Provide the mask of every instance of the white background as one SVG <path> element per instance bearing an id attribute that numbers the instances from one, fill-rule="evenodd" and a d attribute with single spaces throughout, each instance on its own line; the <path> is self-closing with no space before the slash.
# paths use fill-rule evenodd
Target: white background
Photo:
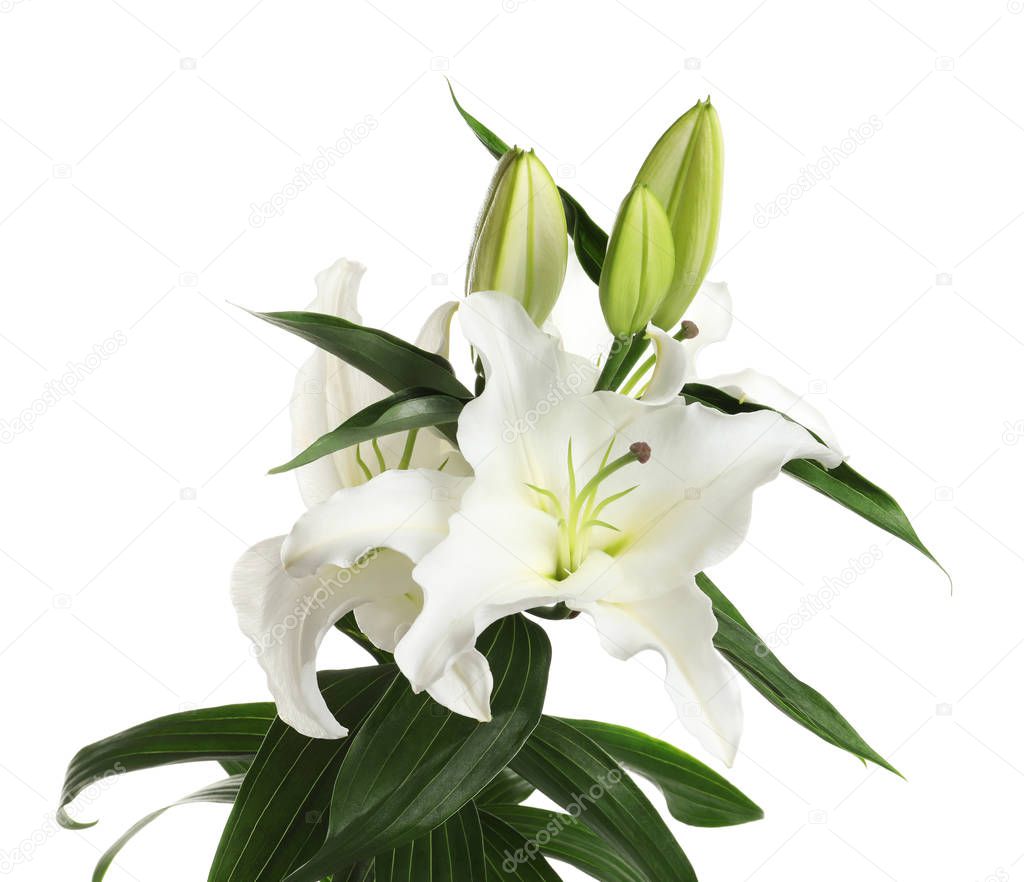
<path id="1" fill-rule="evenodd" d="M 731 778 L 766 809 L 767 820 L 735 829 L 676 829 L 703 880 L 979 880 L 1024 878 L 1020 685 L 1024 671 L 1020 495 L 1024 450 L 1021 254 L 1024 130 L 1024 17 L 1019 0 L 684 3 L 620 0 L 443 3 L 99 0 L 0 1 L 0 376 L 2 520 L 0 524 L 0 670 L 5 708 L 0 767 L 2 869 L 21 879 L 86 879 L 97 856 L 135 817 L 216 777 L 215 767 L 180 767 L 125 776 L 77 813 L 102 822 L 84 833 L 55 832 L 51 817 L 65 764 L 78 747 L 143 719 L 193 706 L 265 698 L 263 678 L 235 626 L 225 587 L 231 562 L 249 543 L 285 531 L 302 508 L 291 479 L 263 475 L 289 453 L 288 395 L 306 346 L 230 307 L 301 308 L 312 295 L 312 274 L 342 255 L 368 264 L 362 299 L 368 321 L 409 336 L 430 308 L 461 290 L 464 254 L 493 164 L 450 107 L 442 69 L 470 108 L 509 140 L 532 146 L 605 227 L 650 144 L 677 115 L 708 93 L 720 111 L 728 152 L 723 230 L 713 277 L 731 283 L 737 326 L 710 368 L 757 367 L 809 396 L 834 424 L 854 465 L 897 496 L 954 578 L 954 588 L 918 554 L 784 477 L 759 495 L 748 544 L 714 576 L 762 633 L 798 621 L 778 649 L 783 661 L 826 694 L 909 780 L 871 769 L 809 735 L 748 690 L 746 736 Z M 591 627 L 582 620 L 549 627 L 556 647 L 549 710 L 628 723 L 700 753 L 673 716 L 655 657 L 622 664 L 602 654 Z M 227 809 L 200 805 L 171 813 L 128 846 L 111 880 L 203 880 Z M 879 130 L 767 225 L 754 219 L 855 128 L 876 118 Z M 258 228 L 249 221 L 253 205 L 270 201 L 319 150 L 348 137 L 346 156 Z M 575 273 L 557 315 L 573 342 L 592 347 L 597 320 L 595 292 Z M 110 352 L 52 405 L 36 405 L 52 383 L 106 342 Z M 801 619 L 801 598 L 821 595 L 827 579 L 841 586 L 824 611 Z M 340 637 L 324 648 L 324 665 L 364 662 Z M 9 434 L 8 424 L 35 406 L 32 430 Z M 850 559 L 876 559 L 856 574 Z"/>

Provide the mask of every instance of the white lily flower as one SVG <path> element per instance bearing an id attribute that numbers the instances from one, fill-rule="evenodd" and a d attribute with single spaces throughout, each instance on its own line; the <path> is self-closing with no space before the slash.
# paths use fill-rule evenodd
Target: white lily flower
<path id="1" fill-rule="evenodd" d="M 694 575 L 722 560 L 740 545 L 748 527 L 753 489 L 773 479 L 788 460 L 805 456 L 834 467 L 840 458 L 795 424 L 770 411 L 731 416 L 673 397 L 666 405 L 644 402 L 613 392 L 592 392 L 596 372 L 590 364 L 564 352 L 557 340 L 540 331 L 517 302 L 504 294 L 488 292 L 469 295 L 459 313 L 464 334 L 483 362 L 487 382 L 483 394 L 465 406 L 459 422 L 458 445 L 475 473 L 458 481 L 437 471 L 387 473 L 354 490 L 344 490 L 300 518 L 282 549 L 286 570 L 297 578 L 308 578 L 327 566 L 350 566 L 367 547 L 394 549 L 416 564 L 411 575 L 423 589 L 423 607 L 396 648 L 396 660 L 416 690 L 428 689 L 478 658 L 473 646 L 478 635 L 495 620 L 529 608 L 559 602 L 592 616 L 606 649 L 621 659 L 654 648 L 666 658 L 666 684 L 684 723 L 710 751 L 731 762 L 742 722 L 734 674 L 711 644 L 717 626 L 709 599 L 695 586 Z M 681 388 L 683 359 L 665 358 L 657 369 L 657 383 Z"/>
<path id="2" fill-rule="evenodd" d="M 320 643 L 340 618 L 355 609 L 359 627 L 376 646 L 390 652 L 421 609 L 423 592 L 411 578 L 412 564 L 408 556 L 367 544 L 349 567 L 326 567 L 320 572 L 298 580 L 285 573 L 281 561 L 282 536 L 256 544 L 241 557 L 232 573 L 232 597 L 242 631 L 252 640 L 281 717 L 294 728 L 310 737 L 337 738 L 347 733 L 329 711 L 317 687 L 315 662 Z M 445 439 L 433 432 L 422 432 L 410 438 L 410 433 L 395 433 L 362 451 L 354 447 L 319 459 L 297 470 L 300 492 L 307 506 L 317 505 L 344 488 L 351 488 L 357 501 L 361 488 L 378 471 L 388 484 L 407 451 L 407 444 L 413 444 L 410 465 L 429 465 L 438 469 L 447 458 L 446 473 L 435 483 L 443 488 L 460 483 L 457 476 L 468 471 L 464 461 Z M 383 385 L 318 348 L 298 372 L 291 409 L 295 454 L 357 412 L 389 394 Z M 356 301 L 363 265 L 341 259 L 316 276 L 317 294 L 308 310 L 335 315 L 361 324 Z M 491 680 L 485 663 L 470 656 L 466 666 L 454 670 L 431 687 L 431 694 L 440 702 L 468 715 L 485 714 Z M 450 321 L 459 303 L 452 301 L 436 309 L 428 318 L 416 342 L 422 348 L 447 356 Z M 450 501 L 440 497 L 435 506 L 443 521 L 450 513 Z"/>

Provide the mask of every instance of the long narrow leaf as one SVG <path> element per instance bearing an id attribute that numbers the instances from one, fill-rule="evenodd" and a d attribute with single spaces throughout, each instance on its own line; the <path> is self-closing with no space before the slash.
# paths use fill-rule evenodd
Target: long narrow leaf
<path id="1" fill-rule="evenodd" d="M 486 882 L 559 882 L 560 878 L 538 850 L 533 850 L 526 838 L 513 827 L 496 816 L 485 813 L 481 818 L 484 841 L 486 865 Z M 467 877 L 475 880 L 482 877 Z"/>
<path id="2" fill-rule="evenodd" d="M 380 330 L 356 324 L 336 316 L 300 311 L 253 313 L 257 317 L 297 335 L 352 365 L 394 392 L 413 387 L 424 387 L 467 400 L 473 396 L 456 378 L 449 362 L 441 356 L 426 351 L 406 341 Z"/>
<path id="3" fill-rule="evenodd" d="M 282 473 L 312 462 L 322 457 L 372 439 L 396 433 L 428 427 L 439 426 L 454 441 L 452 424 L 456 423 L 464 405 L 464 400 L 420 387 L 403 390 L 370 405 L 346 420 L 336 428 L 320 437 L 290 461 L 270 470 L 271 474 Z"/>
<path id="4" fill-rule="evenodd" d="M 148 814 L 133 825 L 100 857 L 93 874 L 92 882 L 102 882 L 117 856 L 127 843 L 139 832 L 171 808 L 188 804 L 201 803 L 234 803 L 244 776 L 238 775 L 207 786 L 169 805 Z"/>
<path id="5" fill-rule="evenodd" d="M 755 633 L 730 602 L 705 574 L 698 574 L 697 584 L 712 600 L 718 623 L 714 644 L 727 660 L 767 699 L 789 717 L 827 742 L 899 775 L 898 771 L 871 747 L 829 701 L 817 691 L 793 675 L 770 650 L 764 641 Z"/>
<path id="6" fill-rule="evenodd" d="M 484 839 L 480 821 L 475 804 L 470 802 L 439 827 L 388 854 L 376 856 L 373 861 L 376 882 L 466 882 L 485 879 Z"/>
<path id="7" fill-rule="evenodd" d="M 91 826 L 96 822 L 82 823 L 73 820 L 66 813 L 66 806 L 84 789 L 94 782 L 117 774 L 177 763 L 199 761 L 237 762 L 251 759 L 256 753 L 276 713 L 273 703 L 252 703 L 196 710 L 165 716 L 140 724 L 85 747 L 74 756 L 68 767 L 57 813 L 60 825 L 73 829 Z"/>
<path id="8" fill-rule="evenodd" d="M 278 719 L 274 722 L 252 764 L 225 827 L 209 875 L 209 882 L 279 882 L 285 875 L 315 852 L 322 842 L 327 824 L 327 811 L 338 768 L 351 743 L 351 738 L 328 740 L 307 738 Z M 342 723 L 353 731 L 399 675 L 396 668 L 388 664 L 321 674 L 321 690 L 329 708 Z M 339 865 L 335 864 L 321 875 L 327 876 Z"/>
<path id="9" fill-rule="evenodd" d="M 564 723 L 588 736 L 625 768 L 643 776 L 657 785 L 664 795 L 670 812 L 676 819 L 693 826 L 712 827 L 742 824 L 763 818 L 763 811 L 737 788 L 716 772 L 690 755 L 665 742 L 627 727 L 587 720 L 561 719 Z"/>
<path id="10" fill-rule="evenodd" d="M 486 812 L 508 823 L 531 845 L 527 853 L 538 850 L 548 857 L 573 866 L 601 882 L 649 882 L 648 878 L 638 870 L 607 842 L 583 824 L 569 815 L 537 808 L 517 805 L 495 805 L 487 807 Z"/>
<path id="11" fill-rule="evenodd" d="M 510 764 L 515 771 L 572 814 L 577 813 L 582 821 L 611 844 L 644 875 L 659 882 L 695 882 L 696 877 L 688 859 L 654 807 L 619 765 L 590 738 L 560 720 L 545 716 L 520 752 Z"/>
<path id="12" fill-rule="evenodd" d="M 425 694 L 415 695 L 404 680 L 397 680 L 355 735 L 337 776 L 327 840 L 317 856 L 290 877 L 290 882 L 314 882 L 332 867 L 345 866 L 399 846 L 426 833 L 443 823 L 485 787 L 516 753 L 539 721 L 545 693 L 551 648 L 543 629 L 521 616 L 511 616 L 492 626 L 481 636 L 478 644 L 489 660 L 495 684 L 491 702 L 493 721 L 482 724 L 441 707 Z"/>
<path id="13" fill-rule="evenodd" d="M 523 802 L 534 792 L 535 788 L 528 782 L 509 768 L 505 768 L 482 790 L 475 800 L 479 806 L 485 806 L 489 804 L 517 804 Z"/>

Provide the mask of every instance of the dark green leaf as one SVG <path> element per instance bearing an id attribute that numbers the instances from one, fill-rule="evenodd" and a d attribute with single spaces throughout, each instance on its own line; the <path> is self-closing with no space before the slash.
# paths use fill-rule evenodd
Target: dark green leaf
<path id="1" fill-rule="evenodd" d="M 713 827 L 741 824 L 763 818 L 763 810 L 720 775 L 690 755 L 665 742 L 629 728 L 590 720 L 561 719 L 563 722 L 588 736 L 622 766 L 641 775 L 656 784 L 665 796 L 670 813 L 678 820 L 694 826 Z"/>
<path id="2" fill-rule="evenodd" d="M 563 189 L 559 187 L 566 219 L 568 233 L 572 237 L 576 254 L 583 269 L 595 284 L 599 284 L 601 271 L 609 237 L 589 216 L 576 199 Z M 459 113 L 480 141 L 488 150 L 495 159 L 499 159 L 509 148 L 508 144 L 477 119 L 466 111 L 456 97 L 449 82 L 451 96 Z"/>
<path id="3" fill-rule="evenodd" d="M 117 774 L 176 763 L 198 761 L 246 761 L 254 756 L 277 712 L 270 702 L 226 706 L 178 713 L 148 721 L 85 747 L 75 755 L 68 767 L 57 813 L 59 824 L 72 829 L 87 827 L 96 822 L 79 823 L 69 817 L 64 809 L 79 793 L 93 782 Z"/>
<path id="4" fill-rule="evenodd" d="M 505 767 L 480 793 L 475 800 L 480 807 L 489 804 L 518 804 L 527 799 L 534 791 L 534 787 L 510 769 Z"/>
<path id="5" fill-rule="evenodd" d="M 147 815 L 130 827 L 101 857 L 93 873 L 92 882 L 101 882 L 120 851 L 136 834 L 171 808 L 192 803 L 233 803 L 237 795 L 242 782 L 242 776 L 234 776 L 227 779 L 205 787 L 173 803 Z"/>
<path id="6" fill-rule="evenodd" d="M 327 811 L 338 768 L 352 741 L 351 737 L 334 740 L 313 739 L 303 736 L 279 719 L 274 721 L 250 768 L 223 833 L 209 876 L 210 882 L 279 882 L 288 872 L 315 852 L 322 842 L 327 826 Z M 330 710 L 350 731 L 357 727 L 390 685 L 400 678 L 396 668 L 387 664 L 319 674 L 321 690 Z M 337 867 L 337 863 L 320 874 L 327 875 Z M 355 861 L 345 861 L 340 864 L 347 867 Z"/>
<path id="7" fill-rule="evenodd" d="M 655 808 L 615 761 L 590 738 L 560 720 L 545 716 L 510 765 L 515 771 L 572 814 L 577 814 L 585 824 L 603 837 L 648 878 L 660 882 L 695 882 L 696 877 L 688 860 Z"/>
<path id="8" fill-rule="evenodd" d="M 531 845 L 530 850 L 538 849 L 545 855 L 573 866 L 601 882 L 650 882 L 647 878 L 603 839 L 587 827 L 569 815 L 531 807 L 510 805 L 487 806 L 487 813 L 497 817 L 509 824 Z"/>
<path id="9" fill-rule="evenodd" d="M 560 877 L 531 843 L 513 827 L 498 817 L 485 813 L 481 817 L 483 830 L 486 866 L 486 882 L 559 882 Z M 474 880 L 482 877 L 468 877 Z"/>
<path id="10" fill-rule="evenodd" d="M 358 626 L 354 612 L 350 612 L 335 624 L 335 628 L 339 630 L 368 653 L 380 664 L 389 664 L 394 662 L 392 654 L 380 649 L 370 641 Z"/>
<path id="11" fill-rule="evenodd" d="M 488 657 L 495 683 L 491 704 L 493 721 L 482 724 L 438 706 L 426 694 L 414 695 L 405 680 L 397 680 L 355 735 L 338 774 L 331 810 L 329 837 L 314 859 L 291 877 L 291 882 L 312 882 L 331 867 L 344 866 L 397 847 L 439 826 L 473 798 L 515 755 L 539 719 L 544 699 L 551 647 L 542 628 L 520 616 L 511 616 L 492 626 L 480 638 L 478 646 Z"/>
<path id="12" fill-rule="evenodd" d="M 827 469 L 813 460 L 799 459 L 786 464 L 783 469 L 798 480 L 908 544 L 920 552 L 946 572 L 921 541 L 906 515 L 893 497 L 861 475 L 845 462 L 832 469 Z M 774 409 L 750 402 L 741 402 L 722 390 L 702 384 L 688 384 L 681 390 L 686 399 L 732 414 Z"/>
<path id="13" fill-rule="evenodd" d="M 385 855 L 377 855 L 373 861 L 377 882 L 468 882 L 472 880 L 483 880 L 485 875 L 484 846 L 480 820 L 474 802 L 469 802 L 456 814 L 439 827 Z"/>
<path id="14" fill-rule="evenodd" d="M 413 387 L 423 387 L 467 400 L 473 396 L 455 377 L 448 360 L 383 331 L 359 325 L 336 316 L 297 311 L 252 314 L 276 326 L 292 332 L 352 365 L 394 392 Z"/>
<path id="15" fill-rule="evenodd" d="M 346 870 L 333 874 L 330 878 L 330 882 L 375 882 L 376 878 L 372 860 L 354 865 Z"/>
<path id="16" fill-rule="evenodd" d="M 766 644 L 749 626 L 719 589 L 703 574 L 698 574 L 696 583 L 711 598 L 718 621 L 718 630 L 714 638 L 714 645 L 732 665 L 767 699 L 789 717 L 827 742 L 847 751 L 864 760 L 872 762 L 897 774 L 901 774 L 871 748 L 834 706 L 818 692 L 794 676 L 770 650 Z"/>
<path id="17" fill-rule="evenodd" d="M 348 419 L 335 429 L 323 435 L 287 463 L 269 470 L 271 474 L 282 473 L 312 462 L 322 457 L 375 438 L 401 432 L 428 427 L 439 426 L 445 428 L 450 439 L 455 440 L 452 424 L 456 423 L 464 404 L 464 400 L 423 388 L 412 388 L 402 390 L 363 409 Z"/>

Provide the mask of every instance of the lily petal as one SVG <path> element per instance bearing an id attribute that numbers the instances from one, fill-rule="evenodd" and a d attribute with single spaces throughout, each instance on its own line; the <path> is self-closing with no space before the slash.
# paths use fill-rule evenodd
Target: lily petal
<path id="1" fill-rule="evenodd" d="M 693 321 L 698 329 L 698 336 L 689 341 L 687 345 L 693 358 L 707 345 L 723 341 L 730 331 L 733 321 L 732 299 L 727 284 L 718 282 L 704 282 L 685 314 L 684 318 Z"/>
<path id="2" fill-rule="evenodd" d="M 735 756 L 742 727 L 742 708 L 736 674 L 712 645 L 712 639 L 718 628 L 709 598 L 691 582 L 654 598 L 627 604 L 600 602 L 575 607 L 593 617 L 604 648 L 615 657 L 625 660 L 644 650 L 655 650 L 663 656 L 666 666 L 666 688 L 676 707 L 680 722 L 711 752 L 731 766 Z"/>
<path id="3" fill-rule="evenodd" d="M 678 397 L 684 384 L 691 378 L 693 371 L 692 355 L 690 349 L 682 342 L 677 340 L 670 334 L 652 324 L 647 331 L 648 337 L 654 342 L 656 357 L 655 368 L 642 399 L 644 403 L 654 405 L 667 404 Z"/>
<path id="4" fill-rule="evenodd" d="M 384 472 L 364 484 L 337 492 L 329 500 L 314 507 L 301 516 L 284 542 L 282 555 L 286 570 L 295 578 L 311 577 L 321 566 L 353 567 L 372 549 L 389 548 L 416 562 L 446 536 L 449 518 L 455 512 L 468 479 L 436 471 L 417 469 Z"/>
<path id="5" fill-rule="evenodd" d="M 721 389 L 742 401 L 749 401 L 767 406 L 784 413 L 816 434 L 833 450 L 842 454 L 842 450 L 833 429 L 822 414 L 802 396 L 770 377 L 750 369 L 717 376 L 702 382 Z"/>
<path id="6" fill-rule="evenodd" d="M 331 714 L 317 686 L 316 657 L 321 642 L 337 621 L 360 604 L 405 593 L 410 584 L 411 563 L 399 555 L 386 552 L 378 553 L 367 567 L 357 570 L 341 570 L 296 580 L 284 571 L 281 561 L 281 550 L 284 537 L 275 537 L 253 546 L 239 559 L 232 573 L 231 594 L 241 629 L 252 641 L 282 719 L 302 734 L 316 738 L 341 738 L 348 732 Z"/>
<path id="7" fill-rule="evenodd" d="M 696 404 L 644 409 L 644 415 L 623 429 L 630 439 L 647 442 L 653 451 L 638 489 L 616 503 L 615 514 L 619 524 L 630 526 L 622 535 L 607 537 L 603 547 L 615 557 L 615 566 L 623 570 L 619 580 L 629 588 L 609 599 L 621 602 L 658 595 L 678 582 L 678 573 L 692 576 L 722 561 L 742 544 L 749 526 L 754 491 L 778 476 L 784 463 L 797 458 L 816 459 L 829 469 L 841 463 L 840 455 L 814 440 L 807 431 L 779 414 L 768 411 L 730 415 Z"/>

